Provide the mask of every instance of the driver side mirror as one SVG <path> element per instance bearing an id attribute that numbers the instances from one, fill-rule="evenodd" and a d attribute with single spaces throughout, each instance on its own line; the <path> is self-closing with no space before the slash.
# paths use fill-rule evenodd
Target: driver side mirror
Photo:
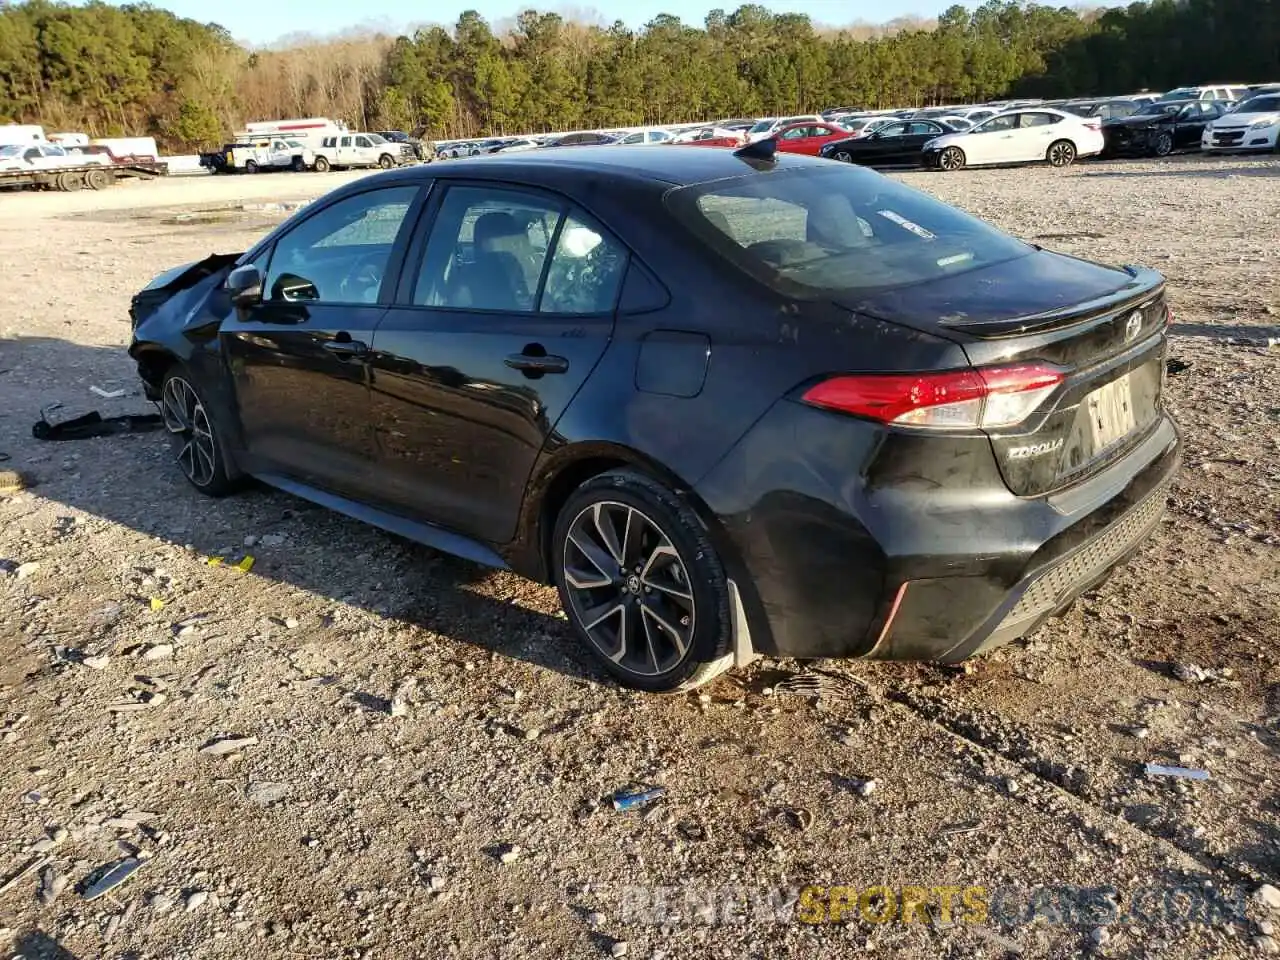
<path id="1" fill-rule="evenodd" d="M 256 265 L 245 265 L 232 270 L 225 280 L 224 287 L 230 296 L 231 302 L 238 308 L 248 308 L 260 303 L 263 298 L 263 274 Z"/>

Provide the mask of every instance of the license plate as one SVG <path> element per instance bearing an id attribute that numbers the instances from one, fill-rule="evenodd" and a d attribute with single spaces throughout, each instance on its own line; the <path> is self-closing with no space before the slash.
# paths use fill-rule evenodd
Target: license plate
<path id="1" fill-rule="evenodd" d="M 1090 420 L 1090 428 L 1095 451 L 1100 451 L 1126 436 L 1136 428 L 1130 374 L 1126 374 L 1086 396 L 1085 404 Z"/>

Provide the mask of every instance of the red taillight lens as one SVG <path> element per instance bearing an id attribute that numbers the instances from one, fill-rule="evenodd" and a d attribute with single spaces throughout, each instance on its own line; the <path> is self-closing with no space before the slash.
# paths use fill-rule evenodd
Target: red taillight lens
<path id="1" fill-rule="evenodd" d="M 1166 319 L 1165 324 L 1167 328 L 1173 325 L 1174 317 L 1171 306 L 1166 301 L 1165 306 Z"/>
<path id="2" fill-rule="evenodd" d="M 1062 371 L 1042 363 L 926 374 L 841 376 L 828 379 L 807 390 L 802 399 L 809 404 L 889 424 L 940 429 L 999 428 L 1024 421 L 1064 380 Z"/>

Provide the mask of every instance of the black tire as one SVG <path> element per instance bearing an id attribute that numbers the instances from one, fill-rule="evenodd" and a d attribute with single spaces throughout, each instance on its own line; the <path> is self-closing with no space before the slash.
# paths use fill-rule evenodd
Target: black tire
<path id="1" fill-rule="evenodd" d="M 832 157 L 837 161 L 845 163 L 853 163 L 853 156 L 847 151 L 841 150 L 833 153 Z"/>
<path id="2" fill-rule="evenodd" d="M 302 156 L 295 156 L 292 161 L 291 167 L 294 172 L 304 172 L 306 169 L 306 163 Z"/>
<path id="3" fill-rule="evenodd" d="M 231 492 L 236 486 L 235 480 L 238 476 L 226 447 L 225 437 L 196 380 L 182 364 L 176 363 L 166 371 L 160 393 L 160 406 L 165 428 L 171 439 L 176 461 L 188 481 L 205 495 L 219 497 Z"/>
<path id="4" fill-rule="evenodd" d="M 330 169 L 330 164 L 327 158 L 320 156 L 315 158 L 314 168 L 316 172 L 324 173 Z"/>
<path id="5" fill-rule="evenodd" d="M 1162 131 L 1157 137 L 1152 149 L 1153 155 L 1157 157 L 1165 157 L 1169 155 L 1173 152 L 1174 144 L 1173 134 L 1167 131 Z"/>
<path id="6" fill-rule="evenodd" d="M 1064 168 L 1069 166 L 1075 161 L 1077 154 L 1076 147 L 1072 141 L 1064 139 L 1052 142 L 1046 153 L 1046 161 L 1055 168 Z"/>
<path id="7" fill-rule="evenodd" d="M 726 574 L 703 525 L 693 509 L 660 481 L 634 470 L 622 469 L 603 473 L 583 483 L 569 498 L 557 516 L 551 543 L 551 569 L 566 615 L 579 637 L 610 674 L 626 687 L 657 693 L 679 693 L 708 682 L 731 665 L 731 626 Z M 586 623 L 585 616 L 616 603 L 614 607 Z M 645 641 L 632 650 L 629 637 Z M 617 653 L 605 649 L 616 643 Z"/>
<path id="8" fill-rule="evenodd" d="M 938 169 L 949 172 L 953 172 L 963 169 L 967 163 L 967 159 L 962 149 L 955 146 L 947 146 L 940 154 L 938 158 Z"/>
<path id="9" fill-rule="evenodd" d="M 388 154 L 383 154 L 379 157 L 378 166 L 384 170 L 390 170 L 395 164 L 394 158 Z"/>
<path id="10" fill-rule="evenodd" d="M 247 174 L 257 174 L 259 170 L 259 167 L 256 161 L 252 160 L 248 160 L 245 164 L 244 169 Z"/>
<path id="11" fill-rule="evenodd" d="M 113 183 L 114 179 L 114 172 L 104 169 L 92 169 L 86 173 L 85 178 L 87 186 L 93 190 L 100 190 L 105 189 Z"/>

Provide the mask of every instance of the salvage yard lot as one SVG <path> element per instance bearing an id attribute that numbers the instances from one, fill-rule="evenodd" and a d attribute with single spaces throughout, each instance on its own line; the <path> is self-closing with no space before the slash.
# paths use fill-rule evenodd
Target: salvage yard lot
<path id="1" fill-rule="evenodd" d="M 820 699 L 771 689 L 805 664 L 762 661 L 691 696 L 664 699 L 618 690 L 576 646 L 551 589 L 439 555 L 264 488 L 213 502 L 185 484 L 156 433 L 42 445 L 29 434 L 44 405 L 63 403 L 56 415 L 146 413 L 125 348 L 128 296 L 165 266 L 243 247 L 301 201 L 356 175 L 194 179 L 130 185 L 102 193 L 0 196 L 0 450 L 33 484 L 0 500 L 0 882 L 32 859 L 36 842 L 63 826 L 49 865 L 71 883 L 50 905 L 38 899 L 39 870 L 0 893 L 0 953 L 68 957 L 600 957 L 654 957 L 829 956 L 866 950 L 894 956 L 1069 956 L 1090 948 L 1115 956 L 1252 956 L 1269 949 L 1280 914 L 1251 898 L 1246 917 L 1201 925 L 1185 919 L 1194 898 L 1280 884 L 1280 501 L 1280 338 L 1280 191 L 1277 160 L 1192 160 L 898 176 L 1033 242 L 1099 260 L 1150 265 L 1168 276 L 1175 315 L 1168 402 L 1185 432 L 1185 464 L 1163 523 L 1144 553 L 1034 638 L 960 668 L 829 662 Z M 750 896 L 805 885 L 983 887 L 1003 905 L 981 924 L 936 910 L 911 922 L 816 924 L 753 917 Z M 1034 887 L 1114 886 L 1121 914 L 1029 919 Z M 151 859 L 111 895 L 86 903 L 75 889 L 93 869 L 139 849 Z M 617 813 L 600 799 L 631 783 L 665 785 L 668 796 L 643 812 Z M 1145 777 L 1148 761 L 1207 770 L 1205 781 Z M 256 738 L 230 757 L 199 752 L 212 740 Z M 664 919 L 636 886 L 671 887 Z M 393 717 L 388 700 L 412 677 L 409 714 Z M 749 899 L 745 917 L 724 912 L 726 887 Z M 103 401 L 89 387 L 130 394 Z"/>

